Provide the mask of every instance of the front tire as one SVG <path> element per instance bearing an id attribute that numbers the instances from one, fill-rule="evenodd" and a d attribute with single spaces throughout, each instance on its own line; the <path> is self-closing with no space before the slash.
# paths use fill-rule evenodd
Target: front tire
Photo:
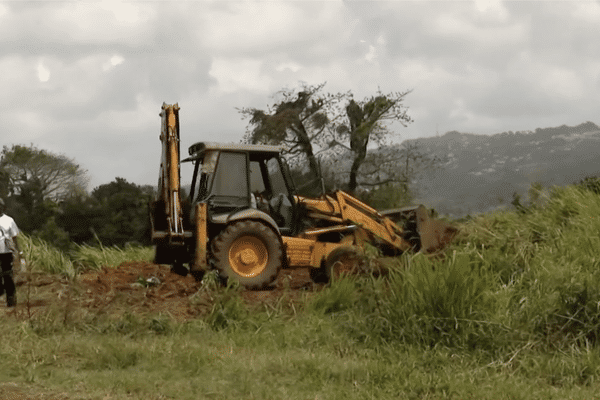
<path id="1" fill-rule="evenodd" d="M 279 236 L 269 227 L 258 221 L 239 221 L 227 226 L 211 243 L 213 262 L 218 271 L 221 278 L 237 280 L 243 286 L 250 289 L 259 289 L 267 286 L 275 280 L 282 265 L 283 257 L 282 243 Z"/>
<path id="2" fill-rule="evenodd" d="M 338 279 L 343 275 L 355 275 L 361 272 L 361 268 L 364 261 L 362 256 L 355 248 L 346 246 L 337 248 L 330 253 L 320 268 L 313 268 L 309 271 L 312 281 L 316 283 L 323 283 L 327 284 L 334 280 Z"/>

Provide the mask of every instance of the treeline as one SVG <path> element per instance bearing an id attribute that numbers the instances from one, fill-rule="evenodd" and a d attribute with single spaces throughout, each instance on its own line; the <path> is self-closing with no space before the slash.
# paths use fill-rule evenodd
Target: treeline
<path id="1" fill-rule="evenodd" d="M 122 246 L 128 243 L 146 245 L 150 245 L 150 229 L 147 205 L 154 195 L 154 188 L 148 185 L 140 186 L 118 177 L 112 182 L 98 186 L 89 193 L 87 192 L 88 174 L 72 159 L 40 149 L 34 146 L 13 145 L 12 147 L 3 146 L 0 161 L 0 195 L 7 203 L 7 214 L 13 217 L 22 231 L 39 237 L 67 252 L 75 244 L 101 244 L 107 246 Z"/>

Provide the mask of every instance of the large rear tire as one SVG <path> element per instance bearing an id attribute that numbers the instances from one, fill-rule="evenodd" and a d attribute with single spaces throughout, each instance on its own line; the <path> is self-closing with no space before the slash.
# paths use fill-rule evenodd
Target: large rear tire
<path id="1" fill-rule="evenodd" d="M 283 256 L 282 243 L 279 237 L 271 228 L 260 222 L 254 221 L 239 221 L 228 226 L 216 236 L 211 245 L 213 263 L 219 272 L 220 278 L 237 280 L 243 286 L 250 289 L 259 289 L 267 286 L 275 280 L 283 262 Z"/>

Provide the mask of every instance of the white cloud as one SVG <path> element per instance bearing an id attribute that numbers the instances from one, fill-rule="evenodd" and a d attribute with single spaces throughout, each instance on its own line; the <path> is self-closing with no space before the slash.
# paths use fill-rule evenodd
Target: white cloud
<path id="1" fill-rule="evenodd" d="M 277 51 L 293 53 L 304 52 L 324 44 L 326 52 L 331 53 L 334 49 L 328 44 L 332 40 L 344 40 L 349 23 L 340 18 L 343 14 L 344 6 L 342 2 L 323 2 L 219 2 L 211 9 L 203 9 L 200 15 L 202 23 L 198 24 L 197 38 L 205 46 L 217 54 L 263 54 Z"/>
<path id="2" fill-rule="evenodd" d="M 590 83 L 589 88 L 597 92 L 600 88 L 600 59 L 589 63 L 585 65 L 585 72 L 588 78 Z"/>
<path id="3" fill-rule="evenodd" d="M 266 50 L 275 44 L 284 42 L 291 30 L 300 28 L 297 21 L 302 20 L 302 12 L 293 3 L 273 3 L 225 2 L 223 7 L 205 14 L 203 24 L 199 25 L 199 39 L 209 47 L 218 51 L 244 51 L 261 49 Z"/>
<path id="4" fill-rule="evenodd" d="M 600 24 L 600 3 L 596 2 L 591 2 L 587 1 L 585 2 L 577 2 L 575 10 L 573 12 L 573 16 L 579 19 L 592 23 Z"/>
<path id="5" fill-rule="evenodd" d="M 575 71 L 563 68 L 550 66 L 545 66 L 545 67 L 541 74 L 540 83 L 541 87 L 546 90 L 548 94 L 557 94 L 563 97 L 571 98 L 573 99 L 578 98 L 583 94 L 584 88 L 583 83 Z"/>
<path id="6" fill-rule="evenodd" d="M 117 21 L 121 23 L 132 25 L 139 23 L 145 17 L 144 13 L 140 8 L 140 7 L 131 3 L 115 0 L 103 0 L 99 3 L 99 7 L 104 10 L 110 11 L 114 16 Z"/>
<path id="7" fill-rule="evenodd" d="M 426 62 L 425 60 L 414 59 L 410 59 L 395 65 L 395 69 L 403 81 L 410 82 L 411 86 L 414 86 L 418 88 L 422 85 L 428 85 L 436 87 L 440 87 L 448 84 L 455 80 L 454 75 L 447 71 L 441 66 Z"/>
<path id="8" fill-rule="evenodd" d="M 38 64 L 37 69 L 38 78 L 40 82 L 46 82 L 49 80 L 50 76 L 50 72 L 48 68 L 40 61 Z"/>
<path id="9" fill-rule="evenodd" d="M 340 91 L 346 91 L 352 88 L 356 95 L 360 86 L 360 79 L 365 78 L 361 73 L 360 77 L 352 73 L 354 68 L 349 68 L 347 63 L 342 62 L 329 62 L 305 67 L 302 71 L 302 74 L 293 80 L 288 80 L 287 84 L 295 87 L 298 81 L 304 81 L 310 84 L 319 84 L 327 81 L 325 91 L 333 93 Z M 368 80 L 372 83 L 374 81 L 373 74 L 369 74 Z"/>
<path id="10" fill-rule="evenodd" d="M 368 53 L 364 56 L 364 59 L 369 62 L 371 62 L 375 59 L 377 54 L 375 46 L 371 45 L 369 45 L 369 49 Z"/>
<path id="11" fill-rule="evenodd" d="M 124 62 L 124 58 L 121 56 L 117 54 L 115 54 L 106 62 L 102 64 L 102 67 L 103 71 L 107 71 L 113 68 L 118 65 L 122 64 Z"/>
<path id="12" fill-rule="evenodd" d="M 5 4 L 0 4 L 0 18 L 4 17 L 5 16 L 9 13 L 9 9 L 8 6 L 4 5 Z"/>
<path id="13" fill-rule="evenodd" d="M 251 90 L 269 92 L 273 80 L 262 72 L 263 62 L 257 59 L 243 58 L 230 58 L 218 57 L 213 60 L 209 75 L 216 79 L 219 91 L 227 93 L 243 90 Z"/>
<path id="14" fill-rule="evenodd" d="M 34 60 L 28 59 L 14 55 L 0 57 L 0 86 L 3 90 L 0 90 L 0 109 L 8 110 L 11 106 L 14 107 L 15 103 L 14 94 L 26 92 L 37 76 L 37 64 Z"/>
<path id="15" fill-rule="evenodd" d="M 283 62 L 276 66 L 275 69 L 276 71 L 281 72 L 288 70 L 292 72 L 296 72 L 303 68 L 302 67 L 301 65 L 295 62 Z"/>
<path id="16" fill-rule="evenodd" d="M 481 21 L 472 16 L 455 12 L 443 13 L 432 19 L 428 24 L 433 32 L 438 36 L 460 40 L 466 43 L 471 43 L 488 46 L 493 46 L 519 43 L 527 38 L 528 28 L 527 23 L 520 21 L 503 23 L 501 24 L 490 24 L 485 21 Z"/>
<path id="17" fill-rule="evenodd" d="M 112 126 L 108 133 L 117 136 L 126 131 L 129 132 L 137 130 L 141 127 L 154 127 L 158 133 L 160 128 L 158 115 L 160 105 L 154 103 L 150 97 L 144 93 L 140 93 L 135 97 L 136 107 L 131 109 L 118 109 L 108 110 L 102 113 L 97 116 L 94 123 L 98 125 L 107 124 L 108 120 Z M 160 143 L 157 140 L 156 144 Z"/>
<path id="18" fill-rule="evenodd" d="M 488 17 L 495 20 L 500 21 L 506 21 L 508 17 L 508 12 L 504 6 L 502 0 L 474 0 L 475 7 L 479 12 Z"/>
<path id="19" fill-rule="evenodd" d="M 472 111 L 466 101 L 462 97 L 458 97 L 452 102 L 453 106 L 448 115 L 453 124 L 460 124 L 468 126 L 472 129 L 481 129 L 493 125 L 497 122 L 496 118 L 478 114 Z"/>
<path id="20" fill-rule="evenodd" d="M 17 110 L 9 115 L 3 122 L 3 129 L 8 132 L 15 131 L 19 132 L 19 136 L 12 139 L 17 143 L 26 143 L 35 140 L 44 135 L 48 126 L 48 119 L 43 117 L 38 110 Z"/>
<path id="21" fill-rule="evenodd" d="M 544 92 L 549 96 L 557 96 L 569 98 L 578 98 L 585 92 L 585 84 L 580 76 L 582 73 L 578 70 L 581 66 L 577 65 L 573 65 L 569 68 L 536 58 L 530 51 L 524 51 L 508 65 L 505 78 L 513 79 L 518 82 L 522 82 L 521 90 L 525 90 L 533 87 Z M 585 72 L 585 67 L 581 69 Z"/>
<path id="22" fill-rule="evenodd" d="M 49 8 L 48 15 L 40 29 L 47 32 L 52 37 L 63 37 L 68 32 L 68 40 L 77 43 L 107 43 L 116 42 L 134 44 L 140 44 L 149 39 L 153 29 L 153 24 L 157 18 L 157 7 L 149 3 L 129 3 L 114 1 L 104 1 L 100 2 L 55 3 L 61 6 Z"/>

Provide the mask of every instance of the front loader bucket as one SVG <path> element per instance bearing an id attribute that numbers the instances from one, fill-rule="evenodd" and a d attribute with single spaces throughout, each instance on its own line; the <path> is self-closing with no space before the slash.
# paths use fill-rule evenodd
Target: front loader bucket
<path id="1" fill-rule="evenodd" d="M 421 251 L 425 253 L 432 253 L 444 249 L 452 240 L 458 231 L 458 229 L 444 221 L 438 220 L 430 217 L 427 209 L 422 205 L 417 208 L 415 212 L 417 221 L 417 231 L 419 235 L 421 243 Z"/>
<path id="2" fill-rule="evenodd" d="M 433 253 L 444 249 L 451 242 L 458 231 L 458 229 L 446 222 L 431 217 L 426 207 L 421 205 L 417 206 L 385 211 L 380 213 L 398 223 L 402 223 L 405 230 L 416 231 L 419 237 L 418 250 L 424 253 Z"/>

